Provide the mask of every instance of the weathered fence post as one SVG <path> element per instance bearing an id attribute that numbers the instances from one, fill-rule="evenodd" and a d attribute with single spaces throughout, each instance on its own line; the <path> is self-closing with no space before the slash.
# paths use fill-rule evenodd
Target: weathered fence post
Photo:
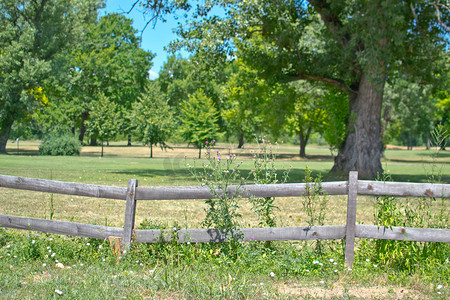
<path id="1" fill-rule="evenodd" d="M 138 181 L 135 179 L 130 179 L 128 182 L 128 186 L 126 198 L 126 205 L 125 214 L 124 227 L 123 240 L 125 249 L 129 248 L 133 234 L 134 225 L 135 221 L 136 203 L 136 188 L 138 185 Z"/>
<path id="2" fill-rule="evenodd" d="M 345 253 L 345 265 L 352 268 L 354 256 L 355 231 L 356 227 L 356 211 L 357 203 L 358 181 L 358 172 L 354 171 L 349 172 L 348 189 L 347 217 L 346 228 L 346 233 L 345 240 L 346 238 Z"/>

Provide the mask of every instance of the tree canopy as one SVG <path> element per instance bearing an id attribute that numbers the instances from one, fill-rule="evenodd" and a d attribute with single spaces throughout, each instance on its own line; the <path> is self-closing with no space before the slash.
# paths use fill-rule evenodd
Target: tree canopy
<path id="1" fill-rule="evenodd" d="M 380 160 L 383 147 L 381 136 L 381 113 L 385 83 L 391 79 L 407 75 L 423 82 L 432 82 L 435 78 L 448 47 L 448 35 L 450 24 L 450 12 L 444 2 L 418 1 L 331 1 L 321 0 L 299 1 L 286 0 L 280 1 L 267 0 L 253 1 L 217 1 L 224 11 L 224 17 L 209 13 L 213 5 L 210 1 L 200 4 L 195 1 L 154 1 L 144 0 L 140 1 L 154 19 L 166 14 L 195 7 L 192 21 L 178 30 L 181 39 L 175 43 L 173 47 L 184 47 L 203 56 L 203 62 L 215 64 L 238 57 L 258 70 L 265 76 L 277 81 L 305 80 L 325 83 L 347 94 L 349 106 L 346 137 L 340 147 L 332 171 L 339 172 L 357 170 L 362 178 L 373 178 L 382 173 Z"/>

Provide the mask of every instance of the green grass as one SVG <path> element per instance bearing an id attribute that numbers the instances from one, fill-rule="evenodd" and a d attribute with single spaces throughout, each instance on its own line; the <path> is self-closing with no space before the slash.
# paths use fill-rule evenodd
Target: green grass
<path id="1" fill-rule="evenodd" d="M 0 229 L 0 299 L 44 299 L 61 297 L 54 290 L 62 291 L 62 297 L 72 299 L 143 299 L 290 299 L 294 298 L 309 299 L 325 298 L 344 299 L 365 298 L 392 298 L 449 299 L 450 271 L 450 245 L 440 244 L 439 255 L 421 255 L 419 251 L 417 268 L 407 270 L 397 265 L 381 264 L 374 260 L 373 245 L 359 242 L 354 266 L 351 271 L 344 267 L 342 243 L 334 241 L 324 242 L 323 253 L 314 252 L 315 243 L 278 242 L 267 248 L 261 243 L 244 243 L 231 250 L 228 244 L 158 244 L 154 245 L 134 244 L 133 249 L 119 259 L 112 252 L 108 243 L 104 241 L 44 234 L 32 232 Z M 129 178 L 139 179 L 139 186 L 166 185 L 198 185 L 185 166 L 184 155 L 192 165 L 198 150 L 179 146 L 166 152 L 156 150 L 154 159 L 147 158 L 148 149 L 139 145 L 129 148 L 118 142 L 105 149 L 105 157 L 99 158 L 99 147 L 84 147 L 80 157 L 45 157 L 36 155 L 37 142 L 20 142 L 20 155 L 14 155 L 15 145 L 10 146 L 8 155 L 0 155 L 0 174 L 86 183 L 126 186 Z M 50 198 L 54 203 L 54 219 L 115 226 L 123 226 L 124 201 L 87 198 L 0 188 L 0 213 L 47 218 L 50 214 Z M 433 156 L 433 151 L 419 150 L 387 150 L 382 166 L 395 180 L 426 182 L 432 171 L 440 174 L 443 182 L 450 182 L 450 157 L 445 151 Z M 156 226 L 167 228 L 176 224 L 188 227 L 198 227 L 203 217 L 203 201 L 147 201 L 138 204 L 136 222 L 137 226 L 150 218 Z M 312 146 L 307 148 L 308 159 L 298 159 L 296 146 L 282 145 L 276 150 L 279 154 L 277 169 L 291 168 L 289 182 L 302 182 L 306 166 L 313 171 L 313 175 L 326 174 L 333 164 L 328 148 Z M 300 198 L 283 198 L 276 201 L 279 224 L 287 226 L 305 225 L 305 217 Z M 326 224 L 345 224 L 346 196 L 330 197 Z M 373 197 L 358 197 L 358 223 L 373 223 Z M 244 162 L 243 171 L 245 177 L 252 167 L 251 156 L 257 150 L 255 145 L 250 145 L 242 152 L 225 144 L 218 147 L 224 152 L 237 153 Z M 251 217 L 249 204 L 242 202 L 245 225 L 254 226 L 257 221 Z M 412 248 L 422 249 L 424 243 L 416 243 Z M 56 260 L 63 264 L 64 268 L 56 267 Z M 338 178 L 326 177 L 331 181 Z M 407 257 L 412 253 L 402 253 Z"/>

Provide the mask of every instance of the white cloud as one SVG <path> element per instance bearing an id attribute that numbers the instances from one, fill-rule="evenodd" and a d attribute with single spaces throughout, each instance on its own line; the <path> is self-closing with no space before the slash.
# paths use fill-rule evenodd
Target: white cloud
<path id="1" fill-rule="evenodd" d="M 152 80 L 153 80 L 159 77 L 158 73 L 155 72 L 151 70 L 150 69 L 148 73 L 149 75 L 149 79 Z"/>

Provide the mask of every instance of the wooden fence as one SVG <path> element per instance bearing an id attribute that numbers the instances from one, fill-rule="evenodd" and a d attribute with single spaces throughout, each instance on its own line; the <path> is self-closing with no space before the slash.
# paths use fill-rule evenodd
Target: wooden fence
<path id="1" fill-rule="evenodd" d="M 0 226 L 5 227 L 100 239 L 119 238 L 127 248 L 132 241 L 146 243 L 170 241 L 174 236 L 173 231 L 159 230 L 134 230 L 136 201 L 159 200 L 209 199 L 211 195 L 210 189 L 206 187 L 138 187 L 138 180 L 130 179 L 127 187 L 116 187 L 46 180 L 0 175 L 0 187 L 91 197 L 125 200 L 126 204 L 124 223 L 123 228 L 84 224 L 5 215 L 0 215 Z M 372 181 L 357 180 L 357 172 L 350 172 L 348 181 L 330 182 L 322 182 L 322 188 L 327 195 L 348 195 L 346 225 L 290 227 L 262 228 L 242 228 L 243 241 L 323 240 L 332 239 L 346 239 L 345 256 L 345 263 L 350 267 L 353 263 L 355 238 L 362 238 L 427 242 L 443 242 L 450 243 L 450 229 L 413 228 L 407 227 L 394 227 L 390 228 L 373 225 L 364 225 L 356 224 L 356 215 L 357 195 L 377 195 L 424 197 L 450 197 L 450 184 L 409 183 Z M 262 197 L 299 197 L 305 194 L 306 183 L 291 183 L 287 184 L 249 185 L 239 187 L 229 186 L 226 193 L 237 193 L 245 199 L 251 196 Z M 226 241 L 225 236 L 216 229 L 180 229 L 176 231 L 179 242 L 221 242 Z M 225 192 L 218 189 L 218 193 Z"/>

